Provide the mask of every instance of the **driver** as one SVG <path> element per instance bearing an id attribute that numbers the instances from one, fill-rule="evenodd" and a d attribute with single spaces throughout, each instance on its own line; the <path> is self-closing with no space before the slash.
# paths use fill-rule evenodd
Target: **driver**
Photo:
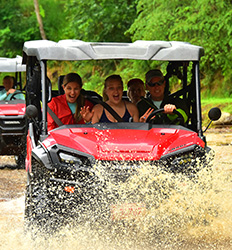
<path id="1" fill-rule="evenodd" d="M 156 110 L 164 107 L 164 112 L 156 115 L 153 122 L 158 124 L 161 123 L 169 123 L 177 118 L 177 115 L 172 113 L 176 109 L 183 117 L 186 124 L 188 117 L 188 109 L 186 103 L 182 99 L 178 98 L 171 98 L 166 94 L 165 89 L 166 83 L 163 75 L 161 71 L 157 69 L 154 69 L 147 72 L 145 76 L 146 78 L 146 87 L 150 95 L 146 98 L 142 98 L 137 104 L 139 112 L 139 116 L 141 116 L 150 108 Z M 144 120 L 148 118 L 144 116 Z"/>
<path id="2" fill-rule="evenodd" d="M 11 76 L 6 76 L 3 78 L 3 82 L 4 90 L 3 88 L 0 92 L 0 101 L 5 100 L 17 99 L 21 99 L 24 100 L 25 98 L 23 94 L 19 91 L 13 88 L 14 84 L 14 78 Z"/>

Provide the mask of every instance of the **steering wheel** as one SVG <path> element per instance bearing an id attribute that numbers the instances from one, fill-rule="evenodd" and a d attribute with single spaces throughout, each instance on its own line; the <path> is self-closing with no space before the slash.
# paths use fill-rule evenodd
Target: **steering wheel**
<path id="1" fill-rule="evenodd" d="M 184 126 L 184 124 L 185 124 L 183 115 L 178 111 L 175 108 L 173 111 L 173 114 L 175 114 L 178 116 L 173 120 L 172 121 L 170 120 L 171 121 L 167 124 L 176 124 L 178 121 L 180 124 L 180 125 Z M 162 108 L 160 109 L 154 110 L 148 117 L 146 121 L 146 122 L 151 123 L 153 123 L 155 119 L 155 117 L 153 118 L 151 118 L 159 113 L 163 113 L 164 112 L 164 108 Z"/>
<path id="2" fill-rule="evenodd" d="M 14 97 L 19 94 L 25 94 L 21 91 L 16 91 L 18 92 L 15 91 L 10 98 L 10 100 L 11 100 L 15 99 L 14 100 L 18 98 Z"/>

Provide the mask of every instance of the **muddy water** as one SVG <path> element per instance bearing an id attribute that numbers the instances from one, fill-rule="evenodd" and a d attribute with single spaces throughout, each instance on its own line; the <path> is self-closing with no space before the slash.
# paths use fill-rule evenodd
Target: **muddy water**
<path id="1" fill-rule="evenodd" d="M 23 226 L 24 200 L 24 192 L 26 177 L 24 170 L 19 170 L 15 168 L 15 164 L 13 159 L 5 157 L 0 158 L 2 166 L 0 178 L 0 249 L 8 250 L 13 249 L 19 250 L 30 249 L 37 249 L 42 250 L 49 249 L 81 249 L 139 249 L 205 249 L 232 249 L 232 133 L 227 131 L 222 131 L 216 133 L 208 132 L 206 135 L 209 146 L 215 150 L 215 159 L 213 162 L 213 173 L 203 172 L 197 183 L 181 177 L 154 173 L 149 166 L 141 170 L 141 178 L 135 179 L 130 183 L 130 188 L 134 190 L 134 194 L 143 195 L 147 205 L 150 204 L 149 212 L 133 222 L 129 221 L 123 224 L 118 222 L 110 227 L 101 226 L 96 229 L 92 228 L 88 224 L 77 228 L 65 228 L 55 236 L 46 239 L 39 237 L 33 240 L 29 235 L 24 233 Z M 156 193 L 156 189 L 151 189 L 151 182 L 154 182 L 168 192 L 168 199 Z M 139 192 L 136 188 L 140 185 Z M 129 187 L 120 187 L 124 189 Z"/>

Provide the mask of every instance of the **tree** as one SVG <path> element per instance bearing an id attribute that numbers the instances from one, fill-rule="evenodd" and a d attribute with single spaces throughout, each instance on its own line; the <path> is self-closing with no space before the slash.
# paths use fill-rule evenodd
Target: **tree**
<path id="1" fill-rule="evenodd" d="M 130 26 L 136 16 L 136 5 L 134 0 L 91 0 L 87 1 L 77 0 L 69 0 L 65 5 L 67 13 L 69 17 L 69 29 L 72 30 L 74 38 L 89 41 L 103 41 L 126 42 L 131 41 L 130 36 L 123 34 Z"/>
<path id="2" fill-rule="evenodd" d="M 0 33 L 1 38 L 0 43 L 0 50 L 1 56 L 13 57 L 17 55 L 17 54 L 22 55 L 22 49 L 24 41 L 31 39 L 38 39 L 39 35 L 34 28 L 36 25 L 36 19 L 31 15 L 30 8 L 29 9 L 26 1 L 22 6 L 21 1 L 17 0 L 0 0 Z"/>
<path id="3" fill-rule="evenodd" d="M 232 80 L 232 66 L 231 62 L 232 56 L 231 51 L 232 43 L 231 39 L 232 27 L 232 2 L 228 0 L 200 0 L 196 1 L 178 0 L 169 1 L 157 0 L 138 0 L 137 10 L 138 16 L 127 32 L 134 40 L 138 39 L 167 40 L 177 40 L 189 42 L 204 47 L 205 51 L 205 55 L 202 59 L 203 83 L 208 86 L 212 86 L 212 82 L 215 80 L 215 76 L 221 77 L 224 84 L 221 89 L 221 94 L 225 96 L 225 90 L 229 96 L 232 92 L 232 88 L 230 84 Z"/>
<path id="4" fill-rule="evenodd" d="M 38 0 L 34 0 L 34 4 L 35 10 L 36 15 L 39 26 L 39 28 L 42 39 L 46 40 L 46 35 L 43 27 L 43 23 L 40 13 L 39 9 L 39 5 Z"/>

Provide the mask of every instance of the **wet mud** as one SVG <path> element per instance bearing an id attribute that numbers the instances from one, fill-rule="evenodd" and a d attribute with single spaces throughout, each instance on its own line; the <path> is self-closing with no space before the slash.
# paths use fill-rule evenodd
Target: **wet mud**
<path id="1" fill-rule="evenodd" d="M 131 185 L 132 189 L 146 176 L 155 180 L 157 184 L 160 181 L 165 182 L 164 188 L 175 187 L 175 192 L 170 192 L 169 198 L 162 202 L 162 205 L 152 207 L 146 215 L 140 219 L 123 223 L 119 222 L 107 227 L 100 225 L 96 228 L 91 227 L 88 223 L 79 227 L 71 228 L 68 226 L 61 231 L 56 235 L 47 238 L 39 237 L 32 239 L 24 230 L 24 195 L 26 183 L 26 174 L 24 170 L 17 168 L 13 157 L 0 157 L 0 250 L 17 249 L 15 250 L 28 249 L 44 250 L 56 249 L 60 250 L 67 249 L 107 249 L 111 250 L 132 249 L 144 250 L 173 249 L 195 249 L 199 250 L 214 249 L 227 250 L 232 249 L 232 130 L 209 130 L 206 134 L 208 146 L 212 148 L 215 152 L 215 158 L 213 162 L 213 172 L 210 177 L 207 172 L 203 173 L 197 184 L 186 180 L 176 178 L 174 183 L 172 177 L 168 176 L 153 176 L 149 171 L 149 167 L 141 173 L 144 177 L 139 180 L 135 180 Z M 147 183 L 143 183 L 141 191 L 146 195 L 147 202 L 154 202 L 154 197 L 158 198 L 155 192 L 146 192 Z"/>

